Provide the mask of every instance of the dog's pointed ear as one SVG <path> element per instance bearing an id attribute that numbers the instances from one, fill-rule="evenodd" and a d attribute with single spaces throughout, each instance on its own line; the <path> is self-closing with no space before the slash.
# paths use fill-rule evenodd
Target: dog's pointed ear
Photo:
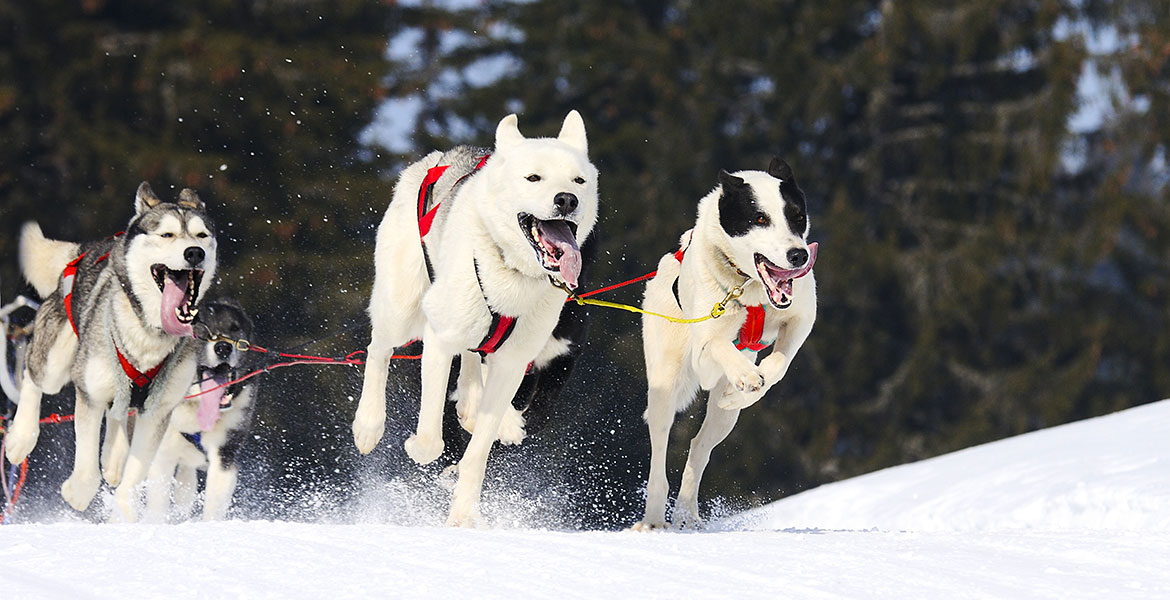
<path id="1" fill-rule="evenodd" d="M 577 110 L 571 110 L 563 121 L 562 127 L 558 135 L 559 140 L 579 150 L 583 153 L 587 153 L 587 139 L 585 127 L 583 120 Z"/>
<path id="2" fill-rule="evenodd" d="M 725 193 L 741 189 L 746 186 L 745 180 L 736 176 L 732 175 L 726 171 L 721 169 L 719 173 L 719 181 Z"/>
<path id="3" fill-rule="evenodd" d="M 766 172 L 771 176 L 777 179 L 788 182 L 792 182 L 794 178 L 791 168 L 783 159 L 778 156 L 773 156 Z"/>
<path id="4" fill-rule="evenodd" d="M 153 191 L 149 183 L 143 181 L 138 188 L 136 194 L 136 214 L 141 215 L 162 202 Z"/>
<path id="5" fill-rule="evenodd" d="M 205 206 L 195 191 L 189 188 L 185 188 L 180 192 L 178 205 L 185 208 L 197 210 L 204 210 Z"/>
<path id="6" fill-rule="evenodd" d="M 496 130 L 496 138 L 495 145 L 497 150 L 522 142 L 525 138 L 518 129 L 518 117 L 514 114 L 509 114 L 500 121 Z"/>

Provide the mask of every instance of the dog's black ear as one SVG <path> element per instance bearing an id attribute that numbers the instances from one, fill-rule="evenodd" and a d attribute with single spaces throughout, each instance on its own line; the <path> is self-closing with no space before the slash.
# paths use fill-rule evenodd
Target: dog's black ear
<path id="1" fill-rule="evenodd" d="M 185 208 L 197 210 L 204 210 L 205 206 L 195 191 L 189 188 L 185 188 L 180 192 L 178 205 Z"/>
<path id="2" fill-rule="evenodd" d="M 162 202 L 153 191 L 148 182 L 143 181 L 137 189 L 135 206 L 137 215 L 141 215 Z"/>
<path id="3" fill-rule="evenodd" d="M 733 189 L 737 190 L 746 186 L 746 182 L 742 178 L 732 175 L 726 171 L 721 169 L 719 173 L 719 181 L 724 190 L 725 194 Z"/>
<path id="4" fill-rule="evenodd" d="M 718 204 L 720 224 L 724 231 L 731 237 L 741 236 L 749 232 L 752 227 L 754 217 L 758 211 L 754 195 L 750 187 L 743 179 L 721 170 L 719 176 L 721 191 Z"/>
<path id="5" fill-rule="evenodd" d="M 790 181 L 794 180 L 793 174 L 790 166 L 783 159 L 778 156 L 773 156 L 766 172 L 773 177 L 785 181 Z"/>

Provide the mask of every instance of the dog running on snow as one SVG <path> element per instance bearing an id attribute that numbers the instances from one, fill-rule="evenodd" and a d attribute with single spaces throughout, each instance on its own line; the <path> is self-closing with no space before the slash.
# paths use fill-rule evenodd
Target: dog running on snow
<path id="1" fill-rule="evenodd" d="M 207 331 L 209 339 L 196 342 L 198 366 L 195 380 L 187 394 L 195 397 L 180 403 L 173 411 L 162 441 L 151 465 L 147 490 L 147 513 L 155 520 L 165 520 L 170 512 L 173 494 L 175 514 L 180 520 L 189 517 L 194 503 L 197 480 L 196 470 L 206 470 L 202 519 L 206 520 L 222 520 L 230 507 L 238 476 L 238 455 L 250 432 L 256 405 L 257 379 L 235 382 L 258 364 L 255 355 L 220 337 L 241 340 L 253 340 L 253 322 L 235 299 L 226 298 L 204 303 L 200 311 L 195 328 Z"/>
<path id="2" fill-rule="evenodd" d="M 754 404 L 783 377 L 812 328 L 816 317 L 815 283 L 812 271 L 818 245 L 807 242 L 809 227 L 805 197 L 784 160 L 774 158 L 766 171 L 719 172 L 719 185 L 700 201 L 695 227 L 682 236 L 680 250 L 661 258 L 656 276 L 647 285 L 643 308 L 676 317 L 702 315 L 738 286 L 743 294 L 727 303 L 725 315 L 695 324 L 677 324 L 649 315 L 643 317 L 643 337 L 648 383 L 648 405 L 645 416 L 651 439 L 651 458 L 644 518 L 633 527 L 640 530 L 664 527 L 668 485 L 666 474 L 666 447 L 675 413 L 686 409 L 700 388 L 709 392 L 705 418 L 690 446 L 673 517 L 675 526 L 699 525 L 698 487 L 713 448 L 727 437 L 742 410 Z M 772 352 L 756 365 L 757 352 L 771 346 Z"/>
<path id="3" fill-rule="evenodd" d="M 588 158 L 585 126 L 578 112 L 569 112 L 556 138 L 525 138 L 519 131 L 515 114 L 503 118 L 497 126 L 493 151 L 460 146 L 445 153 L 436 151 L 406 168 L 397 181 L 392 201 L 378 229 L 375 253 L 375 278 L 369 310 L 372 330 L 361 397 L 353 425 L 356 447 L 365 454 L 373 450 L 385 429 L 387 368 L 392 350 L 418 338 L 423 341 L 421 406 L 416 433 L 404 443 L 408 455 L 422 465 L 433 461 L 443 452 L 442 417 L 452 359 L 460 357 L 457 411 L 472 437 L 460 461 L 448 521 L 449 525 L 476 526 L 487 457 L 493 442 L 517 443 L 524 438 L 523 416 L 510 405 L 530 363 L 564 351 L 563 343 L 552 335 L 568 293 L 553 286 L 554 282 L 576 289 L 582 261 L 580 246 L 594 228 L 598 213 L 597 171 Z"/>
<path id="4" fill-rule="evenodd" d="M 199 303 L 214 279 L 217 248 L 214 227 L 195 191 L 183 189 L 177 202 L 162 202 L 144 181 L 135 195 L 135 213 L 124 233 L 99 241 L 80 244 L 46 239 L 35 222 L 25 225 L 19 247 L 22 273 L 44 299 L 35 319 L 35 334 L 28 351 L 17 411 L 6 440 L 6 454 L 13 464 L 22 461 L 36 445 L 42 393 L 56 394 L 71 381 L 76 391 L 74 424 L 76 443 L 73 472 L 62 486 L 62 495 L 75 510 L 86 510 L 99 486 L 103 473 L 99 465 L 99 437 L 105 410 L 113 420 L 103 462 L 106 480 L 117 488 L 114 496 L 125 520 L 137 519 L 138 499 L 135 486 L 144 479 L 171 411 L 180 402 L 195 375 L 196 361 L 192 345 L 183 341 L 190 338 Z M 128 441 L 125 424 L 129 408 L 138 410 L 133 445 Z"/>

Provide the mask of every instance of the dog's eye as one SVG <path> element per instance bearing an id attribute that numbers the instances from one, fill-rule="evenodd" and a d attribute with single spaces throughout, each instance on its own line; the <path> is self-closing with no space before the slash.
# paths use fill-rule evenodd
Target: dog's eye
<path id="1" fill-rule="evenodd" d="M 161 237 L 165 239 L 175 238 L 175 234 L 167 232 L 168 233 L 161 233 L 160 236 Z"/>
<path id="2" fill-rule="evenodd" d="M 527 181 L 532 182 L 537 182 L 541 180 L 540 176 L 536 174 L 532 174 L 526 177 Z"/>
<path id="3" fill-rule="evenodd" d="M 577 185 L 582 185 L 586 183 L 585 179 L 579 176 L 573 179 L 574 183 L 579 184 Z"/>
<path id="4" fill-rule="evenodd" d="M 200 239 L 204 239 L 209 237 L 209 234 L 206 232 L 201 232 L 196 235 L 196 237 Z"/>
<path id="5" fill-rule="evenodd" d="M 762 226 L 766 226 L 770 224 L 770 220 L 766 214 L 762 213 L 757 213 L 754 220 L 756 224 Z"/>

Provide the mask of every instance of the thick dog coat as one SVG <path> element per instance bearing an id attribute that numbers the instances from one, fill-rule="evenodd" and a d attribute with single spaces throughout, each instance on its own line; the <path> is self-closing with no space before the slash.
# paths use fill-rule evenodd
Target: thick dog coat
<path id="1" fill-rule="evenodd" d="M 45 239 L 37 225 L 26 224 L 21 241 L 22 272 L 45 299 L 37 314 L 16 416 L 6 439 L 7 456 L 13 463 L 23 460 L 37 443 L 41 393 L 57 394 L 68 382 L 74 383 L 76 393 L 74 426 L 76 443 L 73 472 L 62 486 L 62 495 L 74 509 L 85 510 L 100 485 L 99 440 L 103 414 L 106 410 L 117 425 L 110 427 L 103 461 L 107 482 L 118 487 L 115 497 L 124 518 L 132 521 L 138 516 L 135 486 L 145 478 L 168 416 L 194 378 L 196 364 L 192 347 L 181 342 L 191 336 L 198 303 L 215 277 L 216 245 L 213 227 L 196 192 L 184 188 L 177 203 L 162 202 L 145 182 L 137 190 L 134 215 L 123 234 L 83 245 Z M 125 422 L 130 407 L 138 411 L 133 446 L 127 440 Z"/>
<path id="2" fill-rule="evenodd" d="M 253 324 L 238 302 L 229 298 L 204 303 L 196 323 L 197 329 L 206 332 L 211 339 L 197 343 L 198 368 L 195 381 L 187 393 L 198 397 L 181 402 L 174 410 L 150 469 L 147 512 L 153 520 L 164 520 L 171 513 L 181 520 L 189 517 L 194 503 L 197 479 L 196 470 L 206 470 L 202 520 L 219 520 L 225 518 L 235 491 L 239 467 L 237 457 L 249 434 L 255 408 L 257 388 L 256 378 L 233 384 L 255 365 L 254 355 L 217 336 L 238 340 L 253 340 Z M 173 495 L 174 511 L 170 510 Z"/>
<path id="3" fill-rule="evenodd" d="M 682 235 L 680 251 L 662 257 L 656 276 L 647 285 L 643 308 L 663 314 L 692 317 L 705 314 L 731 290 L 742 289 L 742 295 L 726 304 L 726 313 L 719 318 L 693 324 L 677 324 L 652 316 L 643 317 L 643 338 L 648 380 L 648 405 L 645 416 L 651 439 L 651 457 L 645 514 L 635 529 L 664 527 L 668 484 L 666 476 L 666 447 L 675 413 L 689 406 L 699 388 L 710 392 L 704 422 L 691 444 L 674 513 L 675 525 L 698 525 L 698 487 L 712 448 L 728 436 L 742 409 L 755 403 L 784 376 L 796 353 L 812 330 L 816 314 L 815 282 L 811 271 L 818 245 L 806 242 L 809 229 L 805 199 L 787 164 L 776 157 L 766 171 L 720 172 L 718 186 L 700 201 L 695 228 Z M 757 352 L 771 346 L 772 352 L 756 365 Z"/>
<path id="4" fill-rule="evenodd" d="M 597 171 L 588 159 L 585 126 L 575 110 L 566 117 L 557 138 L 526 138 L 519 132 L 515 115 L 506 116 L 497 126 L 494 151 L 489 152 L 465 147 L 433 153 L 404 170 L 395 186 L 394 197 L 378 230 L 375 254 L 375 278 L 369 310 L 373 328 L 361 398 L 353 425 L 355 443 L 362 453 L 370 452 L 384 433 L 386 410 L 385 394 L 389 357 L 394 348 L 422 338 L 422 398 L 417 432 L 405 442 L 406 452 L 420 465 L 433 461 L 443 452 L 442 417 L 450 368 L 454 357 L 460 356 L 457 411 L 464 427 L 474 432 L 460 462 L 448 523 L 465 526 L 476 524 L 487 456 L 493 442 L 517 443 L 524 438 L 523 416 L 510 405 L 529 365 L 545 356 L 563 353 L 563 342 L 551 335 L 568 295 L 551 281 L 576 288 L 582 261 L 579 247 L 593 229 L 598 214 Z"/>

